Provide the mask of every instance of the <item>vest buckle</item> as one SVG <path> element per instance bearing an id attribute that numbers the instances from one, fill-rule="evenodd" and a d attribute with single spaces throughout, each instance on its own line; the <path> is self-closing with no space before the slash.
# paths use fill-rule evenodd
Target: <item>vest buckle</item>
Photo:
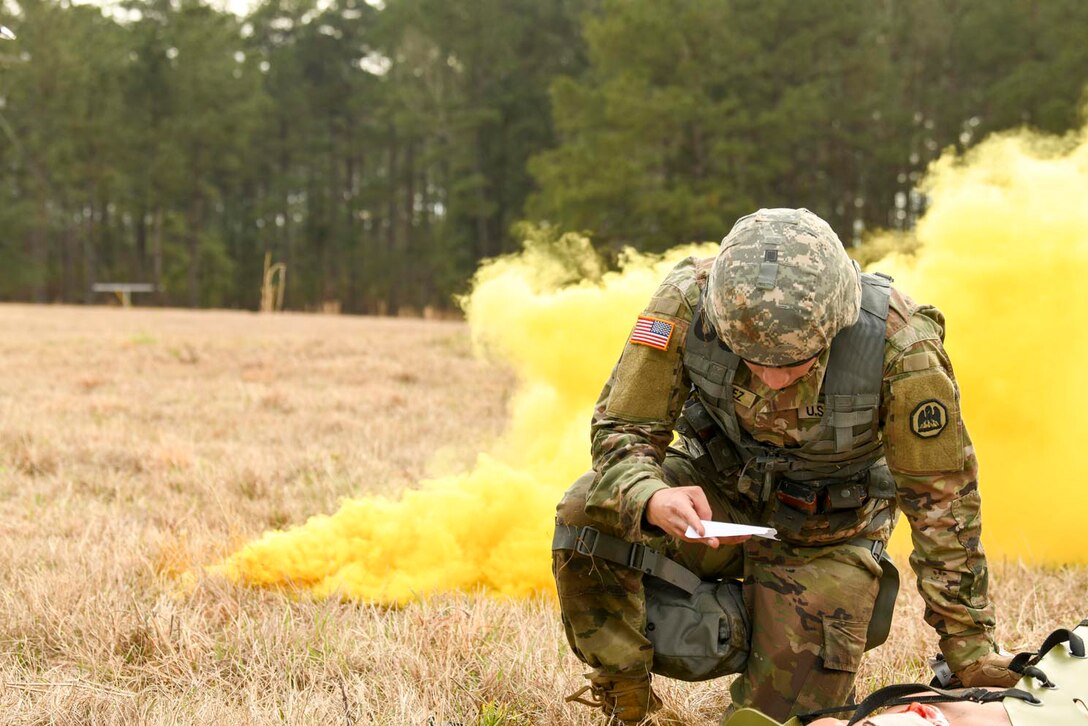
<path id="1" fill-rule="evenodd" d="M 628 567 L 637 570 L 643 570 L 643 566 L 646 556 L 648 547 L 639 543 L 635 543 L 631 547 L 628 559 Z"/>

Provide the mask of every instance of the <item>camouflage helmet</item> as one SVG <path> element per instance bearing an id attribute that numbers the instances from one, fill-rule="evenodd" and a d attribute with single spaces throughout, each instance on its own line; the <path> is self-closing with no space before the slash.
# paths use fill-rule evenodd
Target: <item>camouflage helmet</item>
<path id="1" fill-rule="evenodd" d="M 837 235 L 825 221 L 806 209 L 762 209 L 739 220 L 724 239 L 711 269 L 707 289 L 706 315 L 720 338 L 742 359 L 768 366 L 786 366 L 810 359 L 829 346 L 836 333 L 856 322 L 860 308 L 861 291 L 859 267 L 849 259 Z"/>

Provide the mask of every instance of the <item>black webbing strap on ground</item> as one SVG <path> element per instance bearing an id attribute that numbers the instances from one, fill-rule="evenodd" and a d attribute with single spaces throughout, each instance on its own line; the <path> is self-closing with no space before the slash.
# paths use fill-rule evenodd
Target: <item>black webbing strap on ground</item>
<path id="1" fill-rule="evenodd" d="M 700 577 L 677 562 L 642 544 L 630 543 L 620 538 L 604 534 L 592 526 L 577 527 L 556 523 L 551 550 L 573 550 L 585 556 L 596 557 L 637 570 L 666 582 L 692 594 L 702 582 Z"/>
<path id="2" fill-rule="evenodd" d="M 999 690 L 990 690 L 983 688 L 948 690 L 921 684 L 896 684 L 877 690 L 857 705 L 847 726 L 853 726 L 878 709 L 898 705 L 905 705 L 911 703 L 940 703 L 968 701 L 978 703 L 986 703 L 1000 701 L 1005 698 L 1014 698 L 1035 704 L 1040 703 L 1039 699 L 1026 691 L 1014 688 Z M 804 714 L 803 720 L 814 714 Z M 920 696 L 920 693 L 934 694 Z M 850 707 L 834 710 L 842 711 Z"/>
<path id="3" fill-rule="evenodd" d="M 977 688 L 947 690 L 935 679 L 930 685 L 912 684 L 901 684 L 889 686 L 875 692 L 858 704 L 848 704 L 843 706 L 818 710 L 799 715 L 801 722 L 807 723 L 821 716 L 848 711 L 854 712 L 847 726 L 853 726 L 877 709 L 913 703 L 942 703 L 966 701 L 981 703 L 1000 701 L 1006 698 L 1016 699 L 1038 706 L 1043 702 L 1026 690 L 1015 688 L 996 690 Z M 1071 656 L 1086 658 L 1084 639 L 1071 630 L 1061 629 L 1051 633 L 1042 644 L 1038 652 L 1024 652 L 1015 656 L 1010 664 L 1010 670 L 1032 677 L 1043 687 L 1055 687 L 1036 665 L 1050 650 L 1062 643 L 1068 642 Z M 937 663 L 944 664 L 943 656 L 937 656 Z M 1078 627 L 1088 626 L 1087 618 Z"/>

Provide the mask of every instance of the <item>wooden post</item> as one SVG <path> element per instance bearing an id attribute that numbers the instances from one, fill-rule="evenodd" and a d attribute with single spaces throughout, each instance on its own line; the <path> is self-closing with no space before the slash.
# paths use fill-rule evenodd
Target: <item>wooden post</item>
<path id="1" fill-rule="evenodd" d="M 261 292 L 260 312 L 274 312 L 281 311 L 283 307 L 285 288 L 286 265 L 282 263 L 271 264 L 271 252 L 266 252 L 264 263 L 264 269 Z"/>

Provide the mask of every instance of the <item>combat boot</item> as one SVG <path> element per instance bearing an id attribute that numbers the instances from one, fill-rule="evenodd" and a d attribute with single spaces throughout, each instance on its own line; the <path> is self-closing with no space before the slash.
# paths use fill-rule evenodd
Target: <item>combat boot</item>
<path id="1" fill-rule="evenodd" d="M 594 672 L 586 675 L 590 683 L 574 693 L 566 697 L 566 702 L 575 702 L 601 709 L 605 713 L 607 726 L 619 726 L 627 724 L 656 724 L 657 720 L 653 715 L 662 709 L 662 702 L 652 690 L 649 675 L 644 676 L 626 677 Z M 590 696 L 582 697 L 588 691 Z"/>

